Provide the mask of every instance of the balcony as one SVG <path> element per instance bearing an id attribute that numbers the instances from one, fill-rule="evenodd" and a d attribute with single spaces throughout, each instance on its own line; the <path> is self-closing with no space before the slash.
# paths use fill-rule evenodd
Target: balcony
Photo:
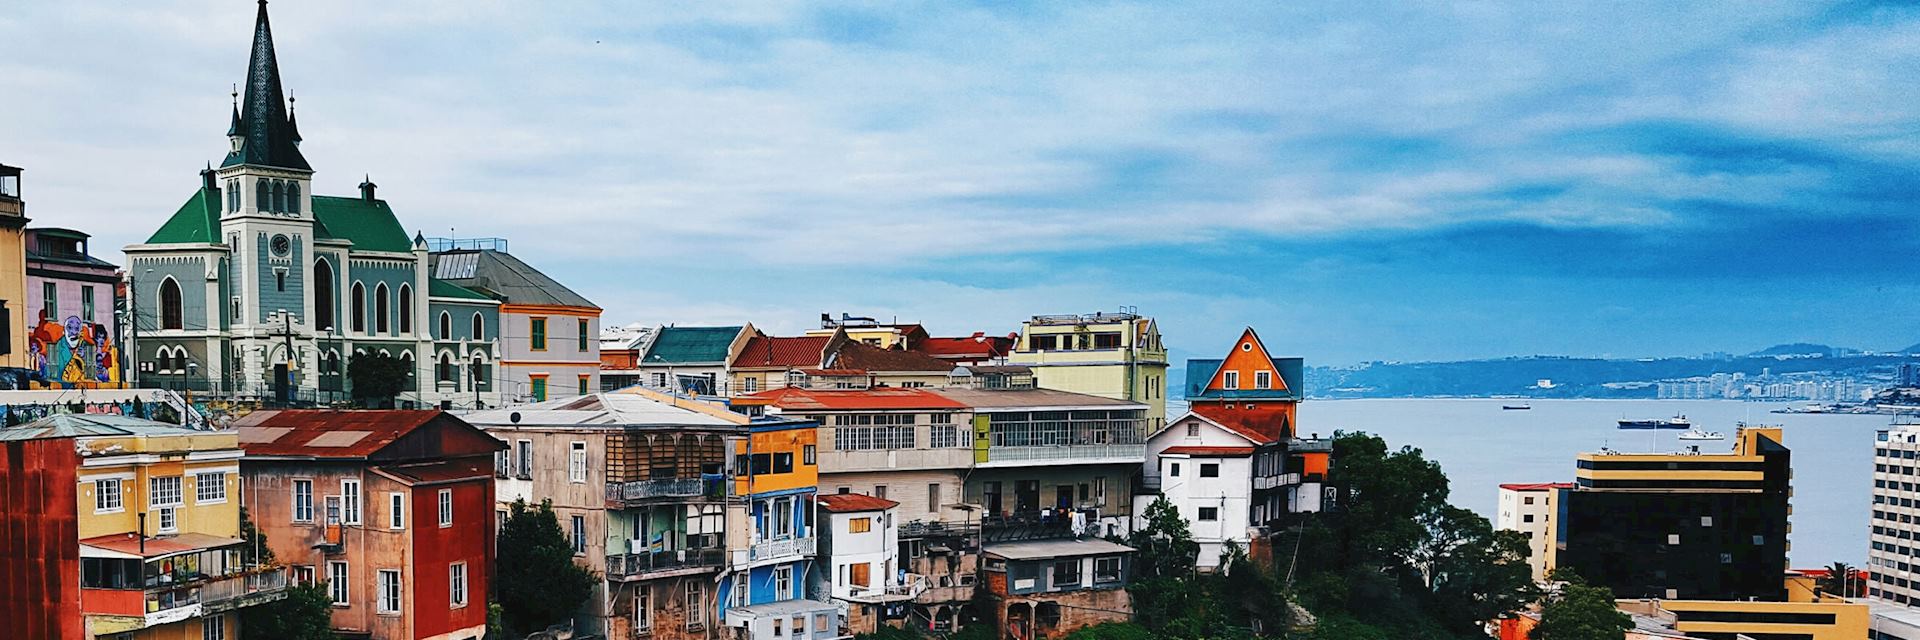
<path id="1" fill-rule="evenodd" d="M 283 567 L 150 588 L 143 591 L 96 588 L 83 588 L 83 612 L 91 616 L 106 616 L 91 625 L 98 632 L 121 633 L 244 608 L 283 598 L 288 576 Z"/>
<path id="2" fill-rule="evenodd" d="M 1004 446 L 989 446 L 988 459 L 981 467 L 1003 467 L 1038 466 L 1066 462 L 1128 462 L 1139 463 L 1145 459 L 1145 444 L 1086 444 L 1080 445 Z"/>
<path id="3" fill-rule="evenodd" d="M 704 548 L 643 553 L 611 554 L 607 556 L 606 577 L 611 580 L 626 581 L 645 579 L 667 572 L 688 573 L 718 568 L 725 564 L 726 554 L 722 548 Z"/>
<path id="4" fill-rule="evenodd" d="M 754 543 L 749 550 L 749 561 L 754 563 L 815 556 L 817 548 L 817 537 L 805 537 L 780 540 L 771 540 Z"/>
<path id="5" fill-rule="evenodd" d="M 663 499 L 686 499 L 706 497 L 716 499 L 724 496 L 725 487 L 724 476 L 716 474 L 708 474 L 700 478 L 675 478 L 606 483 L 606 500 L 610 503 L 621 503 Z"/>
<path id="6" fill-rule="evenodd" d="M 900 538 L 904 539 L 934 537 L 952 537 L 972 535 L 979 533 L 981 525 L 979 521 L 963 522 L 959 523 L 953 522 L 915 520 L 900 524 L 898 528 Z"/>

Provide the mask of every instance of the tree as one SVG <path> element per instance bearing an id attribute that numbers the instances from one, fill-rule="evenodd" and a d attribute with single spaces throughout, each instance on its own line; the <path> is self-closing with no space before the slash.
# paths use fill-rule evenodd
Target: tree
<path id="1" fill-rule="evenodd" d="M 1200 546 L 1193 538 L 1187 523 L 1173 504 L 1163 495 L 1155 498 L 1144 514 L 1145 526 L 1128 534 L 1127 544 L 1135 549 L 1134 579 L 1149 579 L 1163 577 L 1186 577 L 1195 571 Z"/>
<path id="2" fill-rule="evenodd" d="M 1548 600 L 1542 610 L 1540 624 L 1529 633 L 1530 640 L 1623 640 L 1626 631 L 1633 628 L 1632 618 L 1617 609 L 1614 597 L 1610 590 L 1602 586 L 1590 586 L 1570 571 L 1555 571 L 1551 579 L 1565 582 L 1559 595 Z"/>
<path id="3" fill-rule="evenodd" d="M 516 500 L 510 507 L 509 515 L 498 537 L 497 580 L 498 602 L 502 609 L 502 622 L 509 631 L 519 633 L 538 631 L 572 616 L 588 598 L 598 578 L 586 569 L 574 563 L 572 546 L 564 534 L 552 509 L 550 501 L 543 500 L 537 508 L 531 508 L 522 500 Z"/>
<path id="4" fill-rule="evenodd" d="M 1858 597 L 1864 595 L 1864 581 L 1854 577 L 1856 570 L 1848 564 L 1843 562 L 1834 562 L 1827 569 L 1829 574 L 1817 581 L 1818 588 L 1821 592 L 1846 597 Z"/>
<path id="5" fill-rule="evenodd" d="M 352 389 L 353 396 L 359 404 L 365 407 L 387 407 L 392 405 L 393 401 L 405 388 L 412 372 L 407 362 L 383 353 L 357 354 L 350 358 L 347 373 Z"/>
<path id="6" fill-rule="evenodd" d="M 330 618 L 332 610 L 332 600 L 324 582 L 289 586 L 285 598 L 241 610 L 241 636 L 243 640 L 334 640 L 335 636 L 330 628 Z"/>
<path id="7" fill-rule="evenodd" d="M 1524 534 L 1512 531 L 1495 531 L 1486 519 L 1468 510 L 1441 504 L 1420 519 L 1427 533 L 1411 557 L 1425 586 L 1430 611 L 1440 623 L 1457 630 L 1471 630 L 1486 621 L 1517 610 L 1538 597 L 1538 590 L 1531 577 L 1528 542 Z"/>
<path id="8" fill-rule="evenodd" d="M 268 565 L 274 562 L 274 554 L 268 545 L 266 533 L 260 532 L 251 517 L 247 507 L 242 506 L 239 510 L 240 520 L 240 539 L 246 542 L 240 552 L 243 565 L 248 566 Z"/>

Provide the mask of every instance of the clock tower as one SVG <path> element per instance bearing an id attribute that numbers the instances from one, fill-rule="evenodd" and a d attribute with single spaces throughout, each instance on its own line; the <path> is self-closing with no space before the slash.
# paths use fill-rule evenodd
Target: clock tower
<path id="1" fill-rule="evenodd" d="M 244 93 L 237 96 L 228 134 L 229 152 L 214 176 L 221 195 L 220 240 L 230 251 L 220 281 L 209 280 L 208 302 L 216 302 L 232 341 L 227 358 L 209 367 L 226 370 L 242 379 L 264 381 L 274 388 L 298 388 L 311 373 L 314 326 L 309 290 L 315 238 L 310 167 L 299 150 L 301 140 L 291 105 L 282 90 L 265 1 L 260 1 Z"/>

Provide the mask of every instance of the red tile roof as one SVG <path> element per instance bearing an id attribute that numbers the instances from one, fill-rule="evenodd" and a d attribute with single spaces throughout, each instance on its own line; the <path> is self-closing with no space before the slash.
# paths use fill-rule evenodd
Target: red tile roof
<path id="1" fill-rule="evenodd" d="M 905 371 L 948 372 L 954 368 L 954 363 L 917 352 L 881 348 L 857 342 L 846 342 L 836 353 L 830 368 L 863 370 L 870 372 L 901 372 Z"/>
<path id="2" fill-rule="evenodd" d="M 83 539 L 78 542 L 83 545 L 146 558 L 154 558 L 187 552 L 211 549 L 240 544 L 243 540 L 195 533 L 188 533 L 165 537 L 148 537 L 142 545 L 138 535 L 132 531 Z"/>
<path id="3" fill-rule="evenodd" d="M 934 337 L 923 340 L 915 350 L 928 355 L 948 359 L 992 358 L 1006 356 L 1010 351 L 1015 340 L 1012 336 L 989 336 L 977 332 L 973 337 Z"/>
<path id="4" fill-rule="evenodd" d="M 823 351 L 832 336 L 812 336 L 790 337 L 757 336 L 750 339 L 732 363 L 733 368 L 775 368 L 816 367 L 820 365 Z"/>
<path id="5" fill-rule="evenodd" d="M 1190 406 L 1190 411 L 1193 415 L 1237 434 L 1259 444 L 1269 444 L 1280 441 L 1285 425 L 1284 416 L 1275 414 L 1249 414 L 1238 412 L 1227 412 L 1216 405 L 1197 403 Z"/>
<path id="6" fill-rule="evenodd" d="M 1182 454 L 1201 457 L 1238 457 L 1249 456 L 1254 452 L 1254 448 L 1250 446 L 1177 446 L 1166 449 L 1162 453 L 1173 454 Z"/>
<path id="7" fill-rule="evenodd" d="M 1499 485 L 1499 488 L 1516 491 L 1546 491 L 1560 489 L 1570 489 L 1574 487 L 1573 483 L 1562 482 L 1558 483 L 1508 483 Z"/>
<path id="8" fill-rule="evenodd" d="M 848 494 L 821 494 L 816 497 L 816 501 L 829 511 L 839 513 L 873 511 L 878 511 L 892 508 L 898 506 L 898 502 L 862 494 L 846 493 Z"/>
<path id="9" fill-rule="evenodd" d="M 367 410 L 345 411 L 321 410 L 280 410 L 254 412 L 234 422 L 242 447 L 248 456 L 287 456 L 352 459 L 365 458 L 443 414 L 438 410 Z"/>
<path id="10" fill-rule="evenodd" d="M 785 387 L 738 398 L 745 404 L 769 404 L 788 412 L 855 410 L 930 409 L 965 409 L 966 405 L 925 389 L 898 387 L 881 387 L 863 390 L 809 389 L 794 387 Z"/>

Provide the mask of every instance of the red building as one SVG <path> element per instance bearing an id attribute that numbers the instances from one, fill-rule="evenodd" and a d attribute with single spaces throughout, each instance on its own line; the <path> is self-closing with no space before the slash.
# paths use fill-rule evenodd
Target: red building
<path id="1" fill-rule="evenodd" d="M 6 430 L 12 433 L 0 432 L 0 625 L 5 625 L 7 637 L 34 638 L 85 638 L 87 633 L 80 607 L 81 595 L 76 472 L 80 464 L 73 437 L 40 435 L 28 430 Z"/>
<path id="2" fill-rule="evenodd" d="M 300 411 L 256 412 L 236 422 L 246 454 L 241 463 L 246 504 L 280 562 L 292 566 L 296 580 L 326 581 L 335 602 L 332 627 L 344 637 L 462 640 L 484 637 L 495 537 L 493 455 L 505 446 L 479 429 L 442 411 Z"/>

